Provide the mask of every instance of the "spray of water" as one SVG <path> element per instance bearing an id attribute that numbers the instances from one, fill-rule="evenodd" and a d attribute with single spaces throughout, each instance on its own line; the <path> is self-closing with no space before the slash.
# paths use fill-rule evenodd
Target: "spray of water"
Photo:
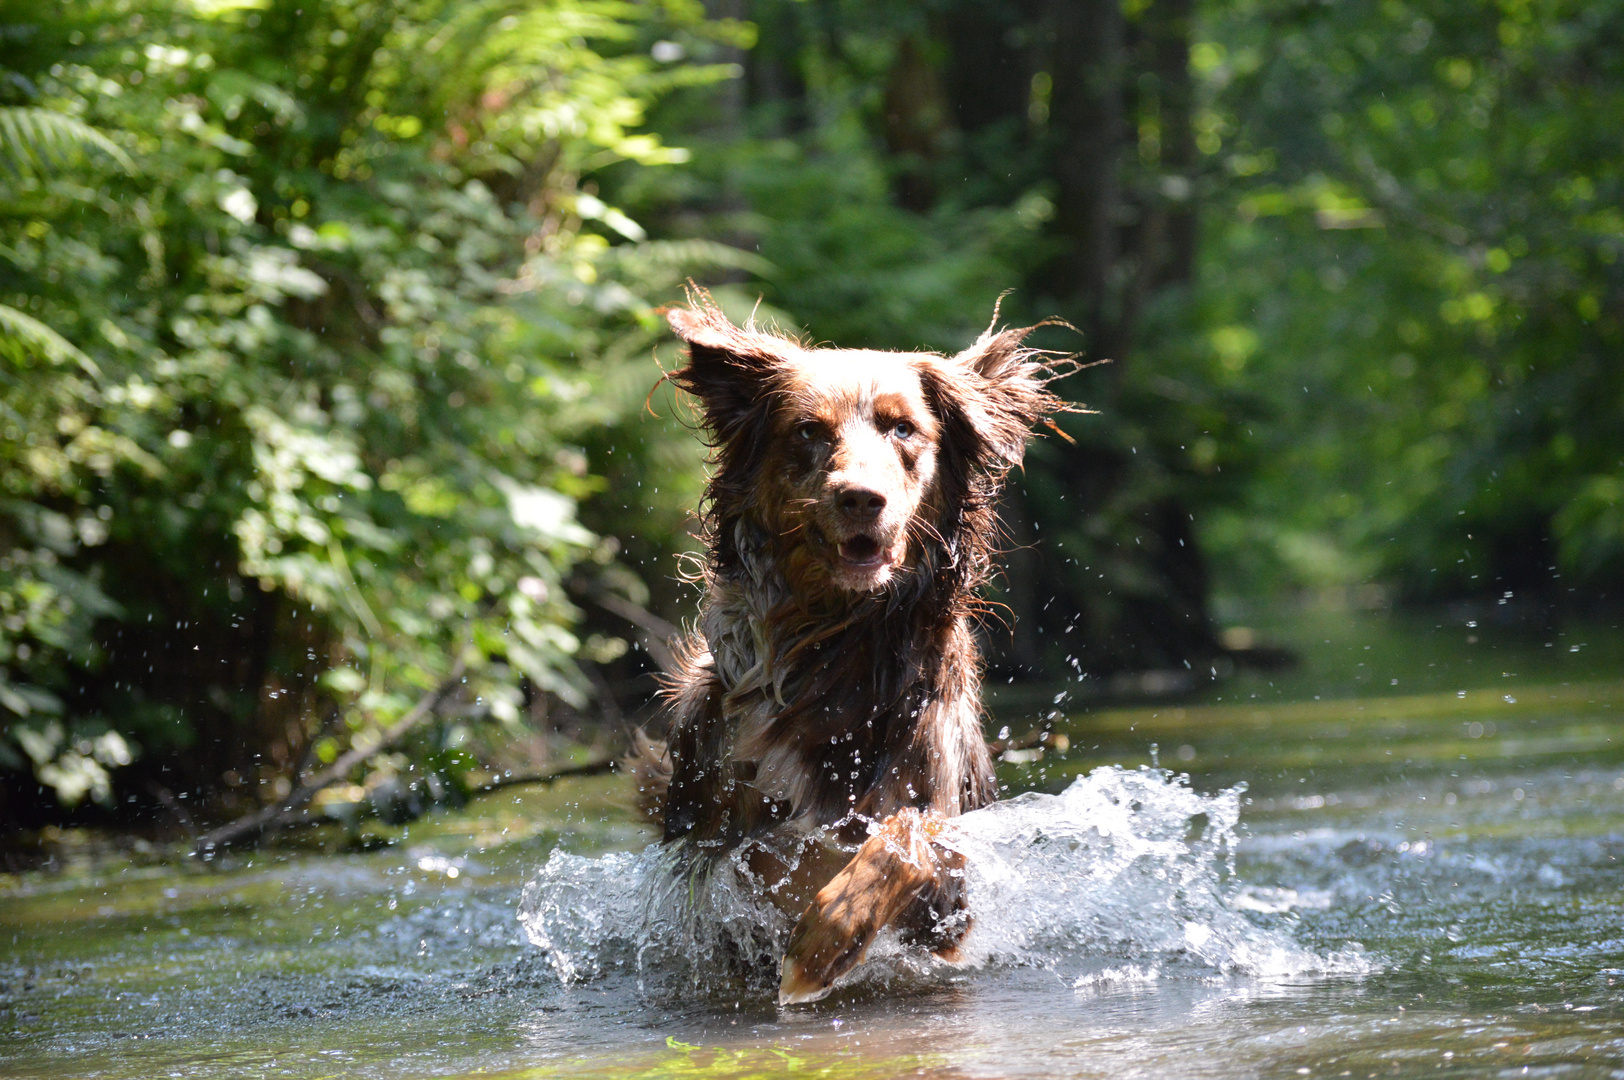
<path id="1" fill-rule="evenodd" d="M 1321 956 L 1297 944 L 1283 929 L 1259 926 L 1233 869 L 1241 788 L 1204 796 L 1164 769 L 1100 768 L 1056 795 L 1027 794 L 958 818 L 943 840 L 966 855 L 972 929 L 964 942 L 959 969 L 1022 966 L 1047 968 L 1080 988 L 1114 980 L 1278 978 L 1318 973 L 1361 973 L 1369 967 L 1357 946 Z M 788 925 L 782 915 L 758 900 L 743 865 L 725 859 L 705 873 L 686 871 L 658 844 L 642 852 L 586 858 L 556 852 L 524 890 L 518 915 L 525 932 L 563 982 L 588 980 L 616 971 L 635 973 L 641 983 L 658 987 L 771 990 Z M 948 966 L 886 934 L 847 981 L 937 979 Z"/>

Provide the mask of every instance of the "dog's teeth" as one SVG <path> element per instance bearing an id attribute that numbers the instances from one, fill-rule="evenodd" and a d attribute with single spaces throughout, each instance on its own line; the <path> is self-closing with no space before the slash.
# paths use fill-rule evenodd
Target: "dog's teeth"
<path id="1" fill-rule="evenodd" d="M 884 562 L 884 552 L 876 541 L 868 537 L 858 537 L 851 540 L 841 542 L 838 546 L 838 551 L 841 558 L 849 562 L 862 566 L 876 565 Z"/>

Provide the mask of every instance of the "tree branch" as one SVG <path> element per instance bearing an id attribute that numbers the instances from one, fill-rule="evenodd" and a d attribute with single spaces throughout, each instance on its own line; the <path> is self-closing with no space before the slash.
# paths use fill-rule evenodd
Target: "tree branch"
<path id="1" fill-rule="evenodd" d="M 668 642 L 680 634 L 679 628 L 643 607 L 620 595 L 601 588 L 592 588 L 587 594 L 589 599 L 603 609 L 629 622 L 642 631 L 642 645 L 665 675 L 676 675 L 679 666 Z"/>
<path id="2" fill-rule="evenodd" d="M 469 792 L 470 799 L 512 787 L 530 785 L 550 785 L 558 780 L 566 778 L 604 775 L 619 769 L 621 758 L 609 758 L 589 762 L 543 773 L 512 776 L 490 780 Z"/>
<path id="3" fill-rule="evenodd" d="M 405 716 L 385 730 L 379 741 L 366 747 L 353 747 L 328 766 L 297 787 L 280 803 L 264 807 L 199 837 L 193 848 L 193 855 L 206 857 L 219 849 L 274 829 L 293 817 L 309 803 L 318 792 L 347 775 L 352 768 L 397 742 L 432 716 L 461 685 L 467 666 L 466 660 L 459 658 L 444 681 L 423 697 Z"/>

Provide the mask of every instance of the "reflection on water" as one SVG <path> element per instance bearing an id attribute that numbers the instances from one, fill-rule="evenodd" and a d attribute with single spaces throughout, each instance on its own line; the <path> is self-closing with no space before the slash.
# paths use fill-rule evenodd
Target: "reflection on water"
<path id="1" fill-rule="evenodd" d="M 11 1076 L 756 1076 L 797 1069 L 832 1076 L 1612 1076 L 1624 1069 L 1624 685 L 1613 671 L 1575 677 L 1452 686 L 1291 702 L 1246 696 L 1209 705 L 1110 710 L 1068 719 L 1072 753 L 1004 769 L 1010 789 L 1045 792 L 965 820 L 958 840 L 972 856 L 976 955 L 958 970 L 884 950 L 857 981 L 820 1005 L 777 1011 L 768 996 L 677 993 L 640 977 L 639 960 L 560 972 L 582 942 L 638 941 L 640 912 L 581 895 L 553 908 L 603 916 L 597 929 L 545 915 L 541 885 L 526 900 L 531 934 L 541 922 L 559 931 L 549 952 L 531 946 L 515 916 L 525 884 L 550 865 L 554 879 L 598 873 L 604 896 L 638 897 L 639 854 L 648 841 L 604 781 L 486 801 L 467 814 L 420 823 L 394 848 L 345 857 L 267 856 L 211 870 L 112 864 L 90 873 L 5 879 L 0 894 L 0 1074 Z M 642 973 L 686 946 L 665 927 L 642 956 Z M 1148 767 L 1156 743 L 1161 764 L 1190 773 L 1188 785 Z"/>

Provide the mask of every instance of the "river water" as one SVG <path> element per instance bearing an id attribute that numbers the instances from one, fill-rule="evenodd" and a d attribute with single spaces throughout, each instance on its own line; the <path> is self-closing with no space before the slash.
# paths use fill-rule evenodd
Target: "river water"
<path id="1" fill-rule="evenodd" d="M 386 847 L 349 855 L 269 851 L 211 866 L 179 866 L 134 855 L 69 858 L 61 870 L 0 878 L 0 1075 L 8 1077 L 190 1077 L 901 1076 L 1623 1076 L 1624 1062 L 1624 691 L 1616 630 L 1534 634 L 1342 619 L 1296 631 L 1316 636 L 1302 672 L 1228 681 L 1197 705 L 1061 711 L 1070 753 L 1001 767 L 1009 801 L 963 820 L 954 839 L 971 858 L 972 927 L 965 966 L 947 967 L 883 941 L 852 983 L 819 1004 L 780 1010 L 760 985 L 717 976 L 707 950 L 776 931 L 736 896 L 711 897 L 728 919 L 676 919 L 656 896 L 664 880 L 614 778 L 504 794 L 386 835 Z M 1047 709 L 1007 697 L 997 709 L 1016 732 Z"/>

